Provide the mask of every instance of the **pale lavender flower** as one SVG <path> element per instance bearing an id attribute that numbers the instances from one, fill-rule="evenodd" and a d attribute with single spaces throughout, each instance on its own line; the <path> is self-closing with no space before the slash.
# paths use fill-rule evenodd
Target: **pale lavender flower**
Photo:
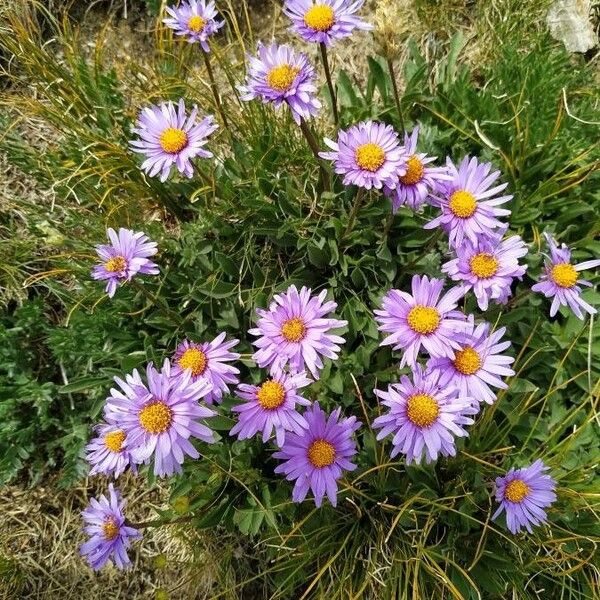
<path id="1" fill-rule="evenodd" d="M 122 391 L 112 388 L 105 406 L 105 417 L 108 423 L 117 425 L 125 431 L 131 456 L 136 463 L 149 462 L 154 455 L 154 474 L 160 477 L 180 473 L 185 454 L 196 459 L 200 454 L 189 439 L 196 438 L 209 443 L 214 441 L 212 430 L 200 421 L 216 414 L 213 410 L 199 404 L 199 400 L 207 395 L 213 386 L 206 380 L 190 381 L 191 373 L 187 371 L 178 377 L 173 376 L 169 361 L 166 359 L 160 372 L 150 363 L 147 368 L 147 384 L 142 380 L 137 370 L 123 380 L 115 376 L 115 381 Z"/>
<path id="2" fill-rule="evenodd" d="M 370 121 L 366 121 L 353 126 L 346 130 L 339 130 L 337 143 L 325 137 L 324 142 L 334 151 L 318 153 L 322 158 L 334 161 L 335 165 L 335 172 L 344 176 L 343 181 L 345 185 L 354 185 L 368 189 L 386 187 L 393 190 L 398 184 L 399 178 L 407 173 L 407 163 L 409 156 L 399 142 L 397 134 L 390 125 Z"/>
<path id="3" fill-rule="evenodd" d="M 545 262 L 545 268 L 540 281 L 532 287 L 532 291 L 541 293 L 548 298 L 553 297 L 549 316 L 554 316 L 561 305 L 568 306 L 578 318 L 583 319 L 584 317 L 582 310 L 590 314 L 596 314 L 597 310 L 584 300 L 581 296 L 581 286 L 592 287 L 591 283 L 578 277 L 578 272 L 600 266 L 600 259 L 589 260 L 575 265 L 571 264 L 571 251 L 564 243 L 559 247 L 554 239 L 549 234 L 545 233 L 550 255 Z"/>
<path id="4" fill-rule="evenodd" d="M 182 98 L 177 105 L 169 102 L 143 108 L 133 131 L 141 138 L 130 142 L 133 152 L 146 155 L 141 167 L 151 178 L 160 173 L 160 180 L 164 182 L 168 177 L 173 166 L 182 174 L 189 178 L 193 176 L 194 168 L 191 160 L 196 157 L 209 158 L 214 155 L 202 147 L 207 143 L 207 137 L 218 128 L 211 114 L 197 123 L 198 108 L 194 106 L 189 116 L 187 115 L 184 101 Z"/>
<path id="5" fill-rule="evenodd" d="M 325 493 L 334 507 L 337 503 L 337 481 L 345 471 L 353 471 L 357 466 L 349 460 L 358 452 L 352 434 L 361 426 L 355 417 L 341 418 L 341 408 L 335 409 L 329 416 L 316 403 L 303 414 L 309 426 L 300 433 L 291 432 L 286 435 L 285 442 L 281 450 L 273 454 L 274 458 L 285 461 L 275 468 L 275 472 L 285 474 L 288 481 L 296 481 L 292 495 L 293 502 L 302 502 L 306 497 L 308 491 L 312 490 L 316 506 L 320 508 Z"/>
<path id="6" fill-rule="evenodd" d="M 235 339 L 224 341 L 227 334 L 223 332 L 210 342 L 197 343 L 185 340 L 178 346 L 172 358 L 172 372 L 175 377 L 186 371 L 190 371 L 192 382 L 204 380 L 212 384 L 212 389 L 204 398 L 204 402 L 211 404 L 222 401 L 223 394 L 229 393 L 228 384 L 238 384 L 239 369 L 226 363 L 239 359 L 240 355 L 229 350 L 240 342 Z"/>
<path id="7" fill-rule="evenodd" d="M 441 208 L 441 215 L 426 224 L 424 229 L 430 229 L 440 226 L 449 234 L 449 244 L 454 247 L 460 246 L 465 238 L 475 243 L 480 236 L 488 234 L 504 224 L 496 218 L 509 215 L 511 211 L 497 207 L 513 199 L 511 195 L 498 195 L 507 187 L 508 183 L 492 186 L 500 176 L 500 171 L 491 172 L 492 163 L 479 163 L 476 158 L 466 156 L 457 168 L 451 160 L 447 157 L 447 168 L 452 180 L 441 183 L 440 197 L 435 199 L 435 203 Z"/>
<path id="8" fill-rule="evenodd" d="M 454 358 L 454 350 L 461 348 L 456 339 L 458 333 L 465 328 L 465 315 L 456 309 L 458 302 L 466 292 L 460 287 L 451 288 L 440 300 L 444 280 L 415 275 L 412 279 L 412 294 L 395 289 L 390 290 L 382 299 L 382 310 L 374 310 L 379 330 L 389 334 L 380 345 L 392 345 L 394 350 L 404 350 L 400 366 L 407 364 L 411 366 L 416 365 L 418 353 L 422 345 L 431 356 Z"/>
<path id="9" fill-rule="evenodd" d="M 405 454 L 407 464 L 415 463 L 419 464 L 424 457 L 427 464 L 437 459 L 438 455 L 447 456 L 456 456 L 455 437 L 467 437 L 468 433 L 463 426 L 470 425 L 475 421 L 469 416 L 479 413 L 474 399 L 460 394 L 454 386 L 441 384 L 438 373 L 424 372 L 420 365 L 413 366 L 413 380 L 406 376 L 401 377 L 400 382 L 389 386 L 387 391 L 374 390 L 375 394 L 382 399 L 382 404 L 389 408 L 388 412 L 373 421 L 373 427 L 381 430 L 377 436 L 378 441 L 393 433 L 391 458 L 400 453 Z"/>
<path id="10" fill-rule="evenodd" d="M 120 493 L 110 483 L 109 488 L 109 497 L 102 495 L 98 499 L 92 498 L 88 507 L 81 513 L 85 524 L 84 531 L 91 538 L 80 547 L 80 554 L 86 557 L 87 561 L 94 570 L 99 570 L 111 559 L 120 570 L 128 567 L 132 564 L 126 552 L 133 540 L 138 540 L 142 538 L 142 534 L 135 528 L 127 526 L 123 512 L 125 501 L 121 499 Z"/>
<path id="11" fill-rule="evenodd" d="M 297 52 L 289 46 L 274 43 L 268 46 L 259 43 L 257 57 L 248 56 L 249 66 L 245 85 L 238 86 L 243 100 L 249 101 L 258 97 L 265 103 L 273 103 L 277 109 L 284 104 L 288 105 L 296 123 L 300 125 L 301 119 L 308 119 L 315 115 L 321 106 L 320 101 L 316 98 L 317 88 L 315 84 L 316 73 L 306 54 Z"/>
<path id="12" fill-rule="evenodd" d="M 97 474 L 113 475 L 116 479 L 130 466 L 132 471 L 136 472 L 136 465 L 131 462 L 131 458 L 127 444 L 127 437 L 125 431 L 114 425 L 103 423 L 96 427 L 97 435 L 86 447 L 86 459 L 92 466 L 89 473 L 90 477 Z"/>
<path id="13" fill-rule="evenodd" d="M 208 38 L 224 25 L 224 21 L 217 20 L 217 14 L 214 1 L 198 0 L 184 0 L 178 7 L 172 6 L 166 6 L 166 12 L 170 17 L 163 19 L 163 23 L 168 27 L 174 30 L 175 34 L 181 36 L 185 36 L 189 43 L 199 42 L 202 48 L 206 52 L 210 52 L 210 48 L 208 42 Z"/>
<path id="14" fill-rule="evenodd" d="M 364 5 L 364 0 L 286 0 L 284 7 L 284 12 L 292 21 L 291 30 L 300 35 L 305 41 L 321 43 L 329 46 L 336 40 L 350 36 L 354 29 L 369 30 L 374 28 L 354 14 Z"/>
<path id="15" fill-rule="evenodd" d="M 543 473 L 549 468 L 539 459 L 530 466 L 518 469 L 511 468 L 505 476 L 496 478 L 496 499 L 501 504 L 491 519 L 496 519 L 502 512 L 506 510 L 506 524 L 511 533 L 516 534 L 524 528 L 532 534 L 532 525 L 539 525 L 547 522 L 547 515 L 544 509 L 550 506 L 556 499 L 556 481 L 550 476 Z"/>
<path id="16" fill-rule="evenodd" d="M 296 286 L 292 284 L 285 293 L 277 294 L 267 310 L 257 309 L 258 316 L 257 327 L 249 330 L 250 335 L 261 336 L 253 344 L 259 349 L 253 354 L 253 358 L 261 368 L 270 367 L 272 373 L 283 370 L 288 363 L 292 374 L 308 369 L 316 380 L 319 376 L 319 370 L 323 367 L 322 356 L 335 360 L 340 350 L 339 344 L 344 344 L 344 338 L 329 332 L 333 329 L 337 329 L 348 325 L 346 321 L 326 317 L 338 307 L 334 301 L 325 301 L 327 290 L 323 290 L 318 296 L 312 296 L 310 289 L 304 287 L 298 292 Z"/>
<path id="17" fill-rule="evenodd" d="M 94 267 L 92 271 L 92 278 L 96 280 L 106 280 L 106 291 L 109 297 L 113 297 L 119 284 L 132 279 L 137 274 L 147 274 L 154 275 L 159 273 L 158 266 L 147 257 L 157 254 L 157 244 L 153 242 L 142 232 L 136 232 L 121 227 L 118 233 L 110 227 L 107 231 L 107 235 L 111 244 L 107 245 L 102 244 L 95 246 L 96 252 L 103 263 Z"/>
<path id="18" fill-rule="evenodd" d="M 282 372 L 273 375 L 259 386 L 244 384 L 238 385 L 237 396 L 245 402 L 233 407 L 232 411 L 239 413 L 238 423 L 231 429 L 230 435 L 237 435 L 240 440 L 249 438 L 261 431 L 263 442 L 268 442 L 275 430 L 277 445 L 282 446 L 285 440 L 286 431 L 291 431 L 300 434 L 308 425 L 307 421 L 297 410 L 297 405 L 308 406 L 312 403 L 303 397 L 297 390 L 311 383 L 304 372 L 292 375 Z"/>

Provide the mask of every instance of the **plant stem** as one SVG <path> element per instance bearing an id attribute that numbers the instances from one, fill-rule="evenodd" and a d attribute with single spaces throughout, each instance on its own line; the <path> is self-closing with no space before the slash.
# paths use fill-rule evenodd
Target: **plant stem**
<path id="1" fill-rule="evenodd" d="M 313 133 L 305 120 L 301 117 L 300 122 L 300 128 L 305 138 L 319 165 L 322 181 L 324 191 L 331 191 L 331 183 L 329 171 L 327 169 L 323 164 L 322 160 L 319 155 L 319 148 L 318 143 Z"/>
<path id="2" fill-rule="evenodd" d="M 149 527 L 159 527 L 165 525 L 171 525 L 175 524 L 188 522 L 194 519 L 194 515 L 187 515 L 185 516 L 179 517 L 170 521 L 166 522 L 161 519 L 156 519 L 142 522 L 138 523 L 127 523 L 128 526 L 138 529 Z"/>
<path id="3" fill-rule="evenodd" d="M 224 125 L 229 132 L 229 125 L 224 112 L 221 102 L 219 94 L 214 77 L 209 55 L 206 51 L 202 51 L 203 56 L 210 82 L 211 88 L 213 94 L 217 109 L 220 115 Z"/>
<path id="4" fill-rule="evenodd" d="M 402 130 L 405 130 L 405 126 L 402 108 L 396 79 L 395 70 L 392 59 L 388 57 L 387 63 L 392 83 L 393 91 L 396 105 Z"/>
<path id="5" fill-rule="evenodd" d="M 350 214 L 347 226 L 342 237 L 345 238 L 352 230 L 358 213 L 364 197 L 365 193 L 365 188 L 359 187 L 357 192 L 355 198 Z"/>
<path id="6" fill-rule="evenodd" d="M 331 99 L 333 112 L 334 122 L 337 127 L 339 124 L 339 117 L 337 105 L 337 98 L 331 75 L 328 58 L 326 45 L 321 42 L 320 45 L 321 56 L 324 68 Z"/>
<path id="7" fill-rule="evenodd" d="M 183 318 L 177 313 L 169 308 L 164 300 L 154 295 L 143 285 L 133 279 L 130 283 L 133 287 L 141 292 L 146 298 L 150 300 L 152 304 L 160 309 L 169 319 L 173 319 L 177 325 L 181 325 L 183 322 Z"/>

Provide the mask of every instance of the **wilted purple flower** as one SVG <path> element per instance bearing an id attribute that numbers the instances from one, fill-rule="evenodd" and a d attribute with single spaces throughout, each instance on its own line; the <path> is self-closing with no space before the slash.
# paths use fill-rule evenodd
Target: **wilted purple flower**
<path id="1" fill-rule="evenodd" d="M 153 242 L 142 232 L 136 232 L 128 229 L 120 228 L 118 234 L 112 228 L 108 228 L 107 235 L 111 243 L 110 245 L 99 244 L 95 248 L 97 254 L 103 262 L 92 269 L 92 278 L 96 280 L 107 280 L 106 291 L 109 297 L 113 297 L 120 282 L 129 281 L 137 274 L 149 274 L 154 275 L 159 273 L 158 266 L 147 258 L 157 253 L 157 244 Z"/>
<path id="2" fill-rule="evenodd" d="M 452 288 L 440 299 L 439 297 L 444 285 L 444 280 L 415 275 L 412 279 L 412 294 L 392 288 L 382 299 L 382 310 L 374 310 L 380 331 L 390 334 L 383 341 L 381 345 L 392 345 L 394 350 L 400 349 L 404 351 L 400 366 L 408 365 L 415 366 L 421 345 L 431 356 L 454 358 L 454 349 L 461 348 L 456 339 L 457 334 L 465 328 L 465 318 L 462 312 L 455 310 L 459 299 L 465 294 L 464 290 L 459 287 Z"/>
<path id="3" fill-rule="evenodd" d="M 86 557 L 87 561 L 94 570 L 99 570 L 111 559 L 118 568 L 123 569 L 131 565 L 127 552 L 132 540 L 142 539 L 142 534 L 136 529 L 125 524 L 125 518 L 122 511 L 126 501 L 121 499 L 119 491 L 109 484 L 109 498 L 101 494 L 100 499 L 91 498 L 89 506 L 81 513 L 85 524 L 84 531 L 91 538 L 80 547 L 80 554 Z"/>
<path id="4" fill-rule="evenodd" d="M 116 426 L 104 423 L 97 426 L 97 437 L 93 438 L 90 443 L 86 446 L 86 459 L 92 466 L 89 473 L 92 476 L 100 473 L 108 475 L 112 474 L 117 479 L 125 470 L 129 465 L 135 473 L 136 469 L 135 464 L 131 463 L 131 458 L 127 444 L 127 437 L 125 431 Z"/>
<path id="5" fill-rule="evenodd" d="M 212 389 L 204 398 L 204 402 L 211 404 L 222 401 L 223 394 L 229 393 L 228 384 L 238 384 L 238 369 L 226 363 L 240 358 L 239 354 L 229 350 L 240 342 L 235 339 L 224 342 L 226 334 L 221 332 L 212 342 L 196 343 L 185 340 L 178 346 L 172 359 L 172 372 L 175 377 L 186 371 L 190 371 L 192 382 L 204 380 L 212 384 Z"/>
<path id="6" fill-rule="evenodd" d="M 295 122 L 300 124 L 301 119 L 308 119 L 317 113 L 321 105 L 316 96 L 317 88 L 315 84 L 316 72 L 305 53 L 298 53 L 288 46 L 273 44 L 266 46 L 259 43 L 257 57 L 248 56 L 249 64 L 246 85 L 238 86 L 243 100 L 248 101 L 260 97 L 264 103 L 273 103 L 277 109 L 283 104 L 288 104 Z"/>
<path id="7" fill-rule="evenodd" d="M 286 0 L 284 7 L 284 12 L 292 21 L 291 30 L 300 35 L 305 41 L 321 43 L 330 46 L 336 39 L 340 39 L 350 36 L 354 29 L 371 30 L 372 26 L 354 15 L 364 5 L 364 0 Z"/>
<path id="8" fill-rule="evenodd" d="M 541 293 L 548 297 L 554 296 L 550 311 L 550 316 L 554 316 L 561 305 L 568 306 L 578 318 L 583 319 L 582 309 L 590 314 L 594 314 L 598 311 L 581 297 L 581 286 L 592 287 L 591 283 L 578 277 L 577 273 L 582 270 L 594 268 L 600 265 L 600 259 L 589 260 L 575 265 L 571 264 L 571 251 L 564 243 L 559 247 L 550 234 L 544 233 L 550 253 L 550 255 L 545 262 L 545 272 L 541 277 L 541 281 L 532 287 L 532 291 Z"/>
<path id="9" fill-rule="evenodd" d="M 245 403 L 233 407 L 232 411 L 239 413 L 238 423 L 231 429 L 230 435 L 237 435 L 240 440 L 249 438 L 262 431 L 263 442 L 267 442 L 271 437 L 275 428 L 277 444 L 281 447 L 285 440 L 286 431 L 292 431 L 299 434 L 309 425 L 304 417 L 297 412 L 297 405 L 309 406 L 311 402 L 303 397 L 298 392 L 299 388 L 309 385 L 311 381 L 304 372 L 292 375 L 281 372 L 274 375 L 259 386 L 244 384 L 239 384 L 237 394 Z"/>
<path id="10" fill-rule="evenodd" d="M 177 105 L 170 102 L 143 108 L 133 131 L 141 138 L 130 142 L 133 151 L 147 156 L 140 168 L 152 177 L 160 173 L 160 180 L 164 182 L 168 177 L 173 166 L 181 173 L 190 179 L 193 175 L 193 165 L 191 161 L 194 157 L 209 158 L 214 155 L 203 148 L 207 141 L 207 137 L 218 128 L 212 115 L 207 116 L 198 123 L 196 119 L 199 110 L 194 106 L 189 116 L 187 115 L 184 101 L 182 98 Z"/>
<path id="11" fill-rule="evenodd" d="M 506 331 L 505 326 L 489 334 L 490 323 L 482 323 L 476 326 L 472 315 L 466 321 L 464 330 L 455 337 L 460 347 L 455 349 L 454 358 L 444 357 L 430 359 L 427 364 L 428 369 L 439 373 L 440 385 L 445 386 L 456 386 L 461 395 L 469 396 L 480 402 L 491 404 L 495 401 L 496 397 L 490 386 L 506 390 L 507 384 L 500 378 L 511 376 L 516 373 L 509 367 L 515 360 L 512 356 L 501 354 L 512 345 L 510 341 L 500 342 Z"/>
<path id="12" fill-rule="evenodd" d="M 174 30 L 175 34 L 181 36 L 185 36 L 190 43 L 199 42 L 202 48 L 205 52 L 210 52 L 210 48 L 207 42 L 208 38 L 224 25 L 224 21 L 217 21 L 217 12 L 213 1 L 206 2 L 206 0 L 184 0 L 178 7 L 172 6 L 166 6 L 166 12 L 171 17 L 163 19 L 163 23 L 168 27 Z"/>
<path id="13" fill-rule="evenodd" d="M 409 157 L 404 148 L 399 144 L 398 135 L 390 125 L 368 121 L 352 126 L 347 131 L 339 130 L 337 143 L 325 137 L 324 142 L 334 151 L 318 153 L 322 158 L 334 161 L 335 165 L 335 172 L 344 176 L 344 185 L 354 185 L 368 189 L 374 188 L 381 189 L 384 185 L 391 189 L 396 187 L 400 176 L 404 176 L 407 172 L 407 162 Z"/>
<path id="14" fill-rule="evenodd" d="M 527 247 L 520 236 L 516 235 L 502 240 L 506 227 L 502 227 L 498 233 L 491 233 L 486 236 L 480 236 L 474 243 L 469 239 L 464 239 L 462 244 L 455 248 L 456 258 L 442 265 L 442 272 L 446 273 L 452 280 L 461 282 L 466 290 L 473 289 L 480 309 L 487 310 L 489 301 L 493 300 L 500 305 L 506 303 L 511 294 L 511 285 L 514 278 L 521 279 L 527 269 L 527 265 L 519 265 L 519 259 L 527 254 Z"/>
<path id="15" fill-rule="evenodd" d="M 524 528 L 532 534 L 532 525 L 538 525 L 546 522 L 547 516 L 544 509 L 550 506 L 556 499 L 556 481 L 550 476 L 542 473 L 548 469 L 541 460 L 537 460 L 530 466 L 519 469 L 511 468 L 505 476 L 496 478 L 496 499 L 501 504 L 491 519 L 495 518 L 506 510 L 506 522 L 508 528 L 514 535 Z"/>
<path id="16" fill-rule="evenodd" d="M 425 225 L 425 229 L 431 229 L 440 226 L 449 234 L 449 244 L 455 248 L 461 245 L 465 237 L 475 243 L 480 236 L 485 235 L 503 225 L 496 217 L 509 215 L 511 210 L 496 208 L 512 199 L 512 195 L 497 196 L 508 186 L 507 182 L 490 188 L 500 175 L 500 171 L 490 172 L 492 163 L 479 163 L 477 158 L 466 156 L 457 168 L 449 157 L 446 164 L 452 181 L 442 182 L 440 189 L 441 197 L 434 201 L 441 208 L 442 214 Z"/>
<path id="17" fill-rule="evenodd" d="M 400 176 L 398 184 L 392 189 L 386 186 L 383 191 L 391 198 L 393 213 L 396 213 L 401 206 L 406 205 L 417 211 L 426 201 L 429 196 L 438 189 L 440 182 L 447 181 L 451 179 L 446 168 L 429 166 L 437 157 L 429 157 L 424 153 L 417 153 L 417 146 L 419 127 L 413 129 L 412 134 L 404 133 L 404 149 L 408 157 L 406 164 L 406 172 Z"/>
<path id="18" fill-rule="evenodd" d="M 389 412 L 373 420 L 373 427 L 382 429 L 377 436 L 378 441 L 393 433 L 391 458 L 400 453 L 405 454 L 407 464 L 414 462 L 419 464 L 424 457 L 428 464 L 439 456 L 455 456 L 456 452 L 454 438 L 469 436 L 463 425 L 472 425 L 473 419 L 468 416 L 477 414 L 478 409 L 473 399 L 459 394 L 457 388 L 451 385 L 443 385 L 439 380 L 439 374 L 424 371 L 419 364 L 413 368 L 413 380 L 406 376 L 402 376 L 399 383 L 388 386 L 388 391 L 374 390 L 375 394 L 382 399 L 382 403 L 389 408 Z"/>
<path id="19" fill-rule="evenodd" d="M 154 474 L 161 477 L 181 472 L 185 454 L 196 459 L 200 455 L 189 439 L 194 437 L 209 443 L 214 442 L 212 430 L 198 421 L 215 414 L 213 410 L 199 404 L 199 400 L 210 392 L 212 386 L 207 380 L 190 381 L 192 373 L 186 372 L 177 378 L 172 375 L 169 361 L 166 359 L 160 372 L 150 363 L 147 368 L 147 384 L 143 382 L 137 370 L 123 380 L 115 376 L 115 381 L 122 391 L 113 388 L 105 406 L 105 417 L 108 422 L 119 426 L 125 431 L 131 456 L 136 463 L 147 462 L 154 454 Z"/>
<path id="20" fill-rule="evenodd" d="M 324 302 L 328 291 L 324 290 L 317 296 L 311 296 L 311 290 L 305 287 L 298 292 L 296 286 L 292 284 L 285 293 L 275 295 L 268 310 L 257 309 L 258 318 L 257 327 L 249 330 L 250 335 L 261 336 L 253 344 L 259 349 L 253 354 L 253 358 L 261 368 L 271 366 L 271 373 L 281 371 L 287 363 L 294 374 L 308 369 L 316 380 L 319 376 L 319 371 L 323 366 L 321 355 L 335 360 L 345 339 L 328 332 L 332 329 L 340 328 L 347 325 L 347 321 L 324 317 L 336 309 L 337 305 L 334 301 Z"/>
<path id="21" fill-rule="evenodd" d="M 292 496 L 294 502 L 303 502 L 310 488 L 313 493 L 316 506 L 320 507 L 326 493 L 333 507 L 337 505 L 337 482 L 344 470 L 349 471 L 354 470 L 357 466 L 349 460 L 358 452 L 352 434 L 361 426 L 355 417 L 340 418 L 341 408 L 336 409 L 328 416 L 316 403 L 303 414 L 309 426 L 300 433 L 291 432 L 286 435 L 285 442 L 280 451 L 276 452 L 273 456 L 286 462 L 275 468 L 275 472 L 285 474 L 288 481 L 296 480 Z"/>

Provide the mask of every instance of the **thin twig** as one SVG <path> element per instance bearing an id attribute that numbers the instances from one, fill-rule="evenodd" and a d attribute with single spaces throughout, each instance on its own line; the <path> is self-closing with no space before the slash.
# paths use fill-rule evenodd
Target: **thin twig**
<path id="1" fill-rule="evenodd" d="M 331 75 L 331 73 L 328 60 L 327 49 L 325 44 L 321 42 L 320 45 L 321 56 L 324 68 L 328 86 L 331 98 L 334 122 L 337 127 L 339 124 L 339 117 L 337 105 L 337 98 Z"/>

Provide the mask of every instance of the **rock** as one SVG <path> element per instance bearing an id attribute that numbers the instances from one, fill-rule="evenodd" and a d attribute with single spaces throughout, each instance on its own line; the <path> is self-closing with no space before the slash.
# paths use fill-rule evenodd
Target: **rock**
<path id="1" fill-rule="evenodd" d="M 551 6 L 547 15 L 547 24 L 551 34 L 555 39 L 562 41 L 569 52 L 585 53 L 599 43 L 590 19 L 590 0 L 556 0 Z"/>

